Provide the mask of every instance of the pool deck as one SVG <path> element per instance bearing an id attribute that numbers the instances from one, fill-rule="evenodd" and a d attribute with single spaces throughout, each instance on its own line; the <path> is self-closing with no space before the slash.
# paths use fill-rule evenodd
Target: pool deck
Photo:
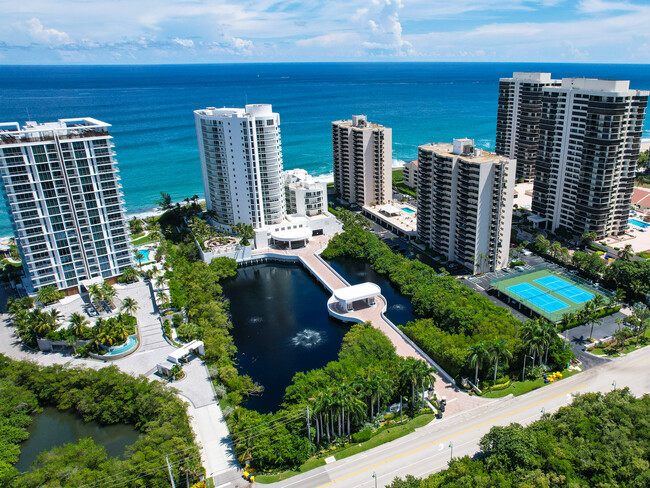
<path id="1" fill-rule="evenodd" d="M 336 289 L 350 286 L 325 262 L 319 256 L 320 252 L 326 247 L 330 237 L 326 236 L 311 237 L 308 246 L 299 249 L 287 250 L 265 248 L 253 251 L 253 259 L 257 255 L 263 254 L 267 255 L 296 256 L 313 275 L 331 292 Z M 423 360 L 433 366 L 431 359 L 425 355 L 385 317 L 383 312 L 387 309 L 387 300 L 380 294 L 376 299 L 376 305 L 372 307 L 359 307 L 346 315 L 346 319 L 357 322 L 369 322 L 376 328 L 382 331 L 391 341 L 399 355 L 403 357 L 411 357 Z M 441 374 L 437 373 L 433 375 L 435 379 L 435 391 L 439 397 L 444 396 L 447 400 L 445 416 L 457 414 L 488 402 L 493 401 L 464 393 L 454 384 L 445 377 L 446 373 Z"/>

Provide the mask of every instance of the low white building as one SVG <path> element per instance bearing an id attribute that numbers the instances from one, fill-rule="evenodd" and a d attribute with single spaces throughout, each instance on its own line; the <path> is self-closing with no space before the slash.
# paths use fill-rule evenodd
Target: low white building
<path id="1" fill-rule="evenodd" d="M 309 217 L 321 214 L 327 212 L 327 184 L 323 181 L 318 181 L 302 169 L 289 170 L 284 172 L 283 176 L 285 188 L 286 208 L 286 214 L 296 214 L 304 215 Z"/>

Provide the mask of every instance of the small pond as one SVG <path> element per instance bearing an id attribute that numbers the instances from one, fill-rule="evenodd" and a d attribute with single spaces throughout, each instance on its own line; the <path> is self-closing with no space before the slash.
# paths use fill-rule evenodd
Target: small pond
<path id="1" fill-rule="evenodd" d="M 138 440 L 139 433 L 132 425 L 120 424 L 104 426 L 94 422 L 85 422 L 79 417 L 68 411 L 61 411 L 53 407 L 45 407 L 42 413 L 36 415 L 28 430 L 30 437 L 20 445 L 21 453 L 16 468 L 21 471 L 27 471 L 40 452 L 68 443 L 74 443 L 83 438 L 92 438 L 96 444 L 103 446 L 106 450 L 109 456 L 118 457 L 124 454 L 126 447 Z"/>
<path id="2" fill-rule="evenodd" d="M 246 407 L 265 413 L 275 411 L 280 407 L 284 393 L 296 372 L 320 368 L 337 357 L 343 337 L 350 327 L 329 317 L 326 305 L 330 294 L 299 264 L 277 264 L 273 263 L 239 268 L 236 276 L 223 283 L 224 296 L 230 300 L 230 309 L 233 325 L 232 335 L 238 350 L 237 357 L 239 371 L 265 387 L 263 395 L 252 397 L 244 403 Z"/>

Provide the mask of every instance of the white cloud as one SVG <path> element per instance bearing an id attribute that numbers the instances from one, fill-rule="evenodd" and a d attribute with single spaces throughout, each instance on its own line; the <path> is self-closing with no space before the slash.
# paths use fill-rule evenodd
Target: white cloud
<path id="1" fill-rule="evenodd" d="M 24 23 L 31 38 L 39 42 L 45 43 L 54 46 L 64 44 L 70 42 L 70 36 L 65 32 L 59 31 L 55 29 L 46 29 L 38 18 L 33 17 Z"/>
<path id="2" fill-rule="evenodd" d="M 194 47 L 194 41 L 191 39 L 182 39 L 177 37 L 172 40 L 175 43 L 181 46 L 188 48 Z"/>
<path id="3" fill-rule="evenodd" d="M 209 52 L 214 53 L 223 53 L 233 55 L 240 55 L 249 56 L 253 53 L 254 47 L 254 43 L 250 40 L 234 37 L 230 37 L 222 36 L 222 40 L 210 42 L 205 44 L 208 48 Z"/>
<path id="4" fill-rule="evenodd" d="M 399 20 L 399 10 L 403 8 L 402 0 L 373 0 L 373 8 L 356 12 L 362 16 L 367 16 L 367 28 L 369 28 L 369 38 L 362 45 L 371 50 L 385 53 L 401 55 L 409 54 L 413 53 L 412 45 L 404 39 L 402 33 L 402 26 Z M 376 7 L 382 7 L 377 11 Z"/>
<path id="5" fill-rule="evenodd" d="M 360 37 L 357 33 L 349 32 L 332 32 L 324 35 L 303 39 L 296 40 L 296 45 L 303 47 L 312 47 L 316 46 L 321 47 L 328 47 L 340 46 L 342 45 L 356 43 L 360 41 Z"/>
<path id="6" fill-rule="evenodd" d="M 580 11 L 587 13 L 598 13 L 614 11 L 634 11 L 640 7 L 627 2 L 614 2 L 602 0 L 582 0 L 579 4 Z"/>

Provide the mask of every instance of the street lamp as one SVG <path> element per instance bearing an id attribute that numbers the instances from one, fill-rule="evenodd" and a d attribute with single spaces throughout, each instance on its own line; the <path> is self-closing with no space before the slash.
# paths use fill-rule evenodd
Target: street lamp
<path id="1" fill-rule="evenodd" d="M 541 411 L 542 417 L 545 413 L 545 407 L 542 407 Z"/>
<path id="2" fill-rule="evenodd" d="M 616 380 L 614 380 L 612 384 L 614 390 L 615 388 L 616 390 Z"/>
<path id="3" fill-rule="evenodd" d="M 530 356 L 531 355 L 524 354 L 524 360 L 522 374 L 522 383 L 525 379 L 525 374 L 526 358 L 528 357 L 532 359 L 534 362 L 534 357 Z"/>
<path id="4" fill-rule="evenodd" d="M 450 452 L 450 462 L 453 458 L 453 444 L 451 440 L 449 444 Z"/>
<path id="5" fill-rule="evenodd" d="M 377 488 L 377 476 L 375 472 L 374 471 L 372 477 L 374 480 L 374 484 L 375 488 Z"/>

